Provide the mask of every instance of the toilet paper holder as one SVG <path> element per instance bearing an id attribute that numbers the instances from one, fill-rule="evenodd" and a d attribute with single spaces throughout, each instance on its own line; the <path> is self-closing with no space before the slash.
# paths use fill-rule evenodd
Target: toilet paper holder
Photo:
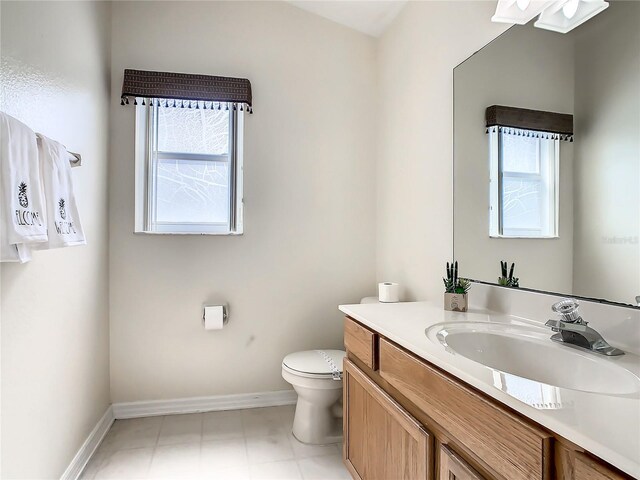
<path id="1" fill-rule="evenodd" d="M 226 304 L 222 305 L 215 305 L 205 304 L 203 306 L 202 321 L 203 325 L 205 324 L 207 309 L 212 308 L 222 308 L 223 316 L 223 326 L 227 325 L 228 321 L 229 322 L 227 305 Z"/>

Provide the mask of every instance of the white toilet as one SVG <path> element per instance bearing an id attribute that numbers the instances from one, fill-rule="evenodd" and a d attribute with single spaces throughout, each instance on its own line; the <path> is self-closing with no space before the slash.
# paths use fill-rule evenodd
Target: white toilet
<path id="1" fill-rule="evenodd" d="M 342 380 L 343 360 L 346 352 L 339 350 L 309 350 L 290 354 L 285 357 L 282 363 L 282 377 L 293 386 L 298 396 L 293 427 L 293 434 L 300 442 L 308 444 L 326 444 L 339 442 L 342 435 Z"/>

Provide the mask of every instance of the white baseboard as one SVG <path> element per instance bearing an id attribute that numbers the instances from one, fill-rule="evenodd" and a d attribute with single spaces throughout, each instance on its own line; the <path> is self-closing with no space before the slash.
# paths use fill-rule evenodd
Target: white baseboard
<path id="1" fill-rule="evenodd" d="M 121 419 L 176 414 L 255 408 L 296 404 L 297 396 L 294 390 L 283 390 L 270 392 L 199 397 L 146 401 L 113 403 L 113 414 L 116 419 Z"/>
<path id="2" fill-rule="evenodd" d="M 61 480 L 75 480 L 78 478 L 111 426 L 115 419 L 112 406 L 109 406 L 102 417 L 98 422 L 78 451 L 69 465 L 61 477 Z"/>

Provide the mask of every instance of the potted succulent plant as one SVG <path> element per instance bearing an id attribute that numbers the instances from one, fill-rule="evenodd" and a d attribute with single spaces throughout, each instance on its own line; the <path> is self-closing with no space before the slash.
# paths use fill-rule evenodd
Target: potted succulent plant
<path id="1" fill-rule="evenodd" d="M 519 288 L 519 278 L 515 277 L 514 276 L 515 263 L 512 263 L 510 268 L 508 272 L 508 262 L 504 261 L 501 261 L 501 275 L 498 279 L 498 284 L 502 286 L 512 287 Z"/>
<path id="2" fill-rule="evenodd" d="M 457 261 L 450 264 L 447 262 L 446 267 L 447 277 L 442 279 L 445 286 L 444 301 L 444 309 L 450 311 L 466 312 L 468 307 L 468 292 L 471 286 L 470 280 L 458 277 L 458 263 Z"/>

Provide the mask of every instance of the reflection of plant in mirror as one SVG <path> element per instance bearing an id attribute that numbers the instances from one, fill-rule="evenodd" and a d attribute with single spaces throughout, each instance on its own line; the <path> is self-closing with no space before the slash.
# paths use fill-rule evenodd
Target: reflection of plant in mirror
<path id="1" fill-rule="evenodd" d="M 463 278 L 458 277 L 458 261 L 451 263 L 447 262 L 446 267 L 447 276 L 445 279 L 443 276 L 443 282 L 445 286 L 445 293 L 449 293 L 466 294 L 469 290 L 471 286 L 470 280 Z"/>
<path id="2" fill-rule="evenodd" d="M 519 287 L 519 278 L 513 276 L 515 267 L 515 263 L 512 263 L 507 276 L 508 265 L 508 261 L 501 261 L 501 275 L 498 279 L 498 284 L 502 286 L 512 287 L 517 288 Z"/>

